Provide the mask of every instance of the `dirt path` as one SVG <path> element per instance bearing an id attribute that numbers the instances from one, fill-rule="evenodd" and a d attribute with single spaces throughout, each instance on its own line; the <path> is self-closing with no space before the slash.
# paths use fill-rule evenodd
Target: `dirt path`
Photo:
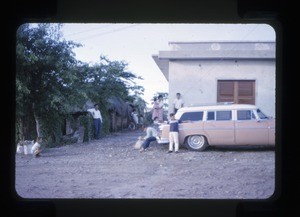
<path id="1" fill-rule="evenodd" d="M 129 132 L 117 133 L 93 142 L 65 146 L 57 148 L 46 149 L 41 158 L 16 154 L 16 191 L 21 197 L 28 198 L 210 198 L 217 199 L 232 198 L 247 199 L 268 198 L 273 194 L 275 185 L 275 153 L 273 149 L 261 147 L 233 148 L 210 148 L 203 152 L 194 152 L 181 148 L 178 154 L 173 153 L 167 154 L 167 145 L 152 144 L 149 150 L 143 153 L 133 149 L 134 144 L 138 136 L 144 133 L 138 132 Z"/>

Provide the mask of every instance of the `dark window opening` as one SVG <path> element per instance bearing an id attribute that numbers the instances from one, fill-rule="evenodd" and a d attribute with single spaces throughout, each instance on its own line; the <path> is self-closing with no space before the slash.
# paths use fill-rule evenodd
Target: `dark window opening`
<path id="1" fill-rule="evenodd" d="M 207 120 L 215 120 L 215 112 L 208 112 L 207 115 Z"/>
<path id="2" fill-rule="evenodd" d="M 180 119 L 180 121 L 202 121 L 203 117 L 203 112 L 185 112 L 187 113 L 183 113 Z"/>

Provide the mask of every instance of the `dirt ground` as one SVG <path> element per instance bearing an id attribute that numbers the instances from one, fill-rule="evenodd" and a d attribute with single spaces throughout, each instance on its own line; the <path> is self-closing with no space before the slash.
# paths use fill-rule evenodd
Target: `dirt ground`
<path id="1" fill-rule="evenodd" d="M 168 145 L 160 145 L 154 142 L 146 152 L 141 153 L 133 148 L 138 136 L 145 134 L 140 131 L 131 131 L 112 134 L 99 140 L 86 143 L 81 143 L 54 148 L 45 149 L 40 158 L 34 158 L 30 155 L 16 154 L 15 181 L 16 194 L 24 198 L 168 198 L 197 198 L 220 199 L 264 199 L 269 197 L 275 192 L 275 153 L 274 148 L 262 147 L 210 147 L 203 152 L 193 152 L 181 147 L 179 153 L 167 153 Z"/>

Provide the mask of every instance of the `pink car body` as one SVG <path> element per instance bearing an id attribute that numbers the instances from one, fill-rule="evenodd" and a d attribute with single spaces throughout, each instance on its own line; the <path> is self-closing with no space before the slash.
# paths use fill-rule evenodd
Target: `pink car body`
<path id="1" fill-rule="evenodd" d="M 183 121 L 179 126 L 179 143 L 191 150 L 200 151 L 204 150 L 207 146 L 230 145 L 275 145 L 275 119 L 267 116 L 263 113 L 262 113 L 260 109 L 253 105 L 241 104 L 229 104 L 227 105 L 201 106 L 202 107 L 186 107 L 179 109 L 175 116 L 177 120 Z M 168 143 L 169 125 L 164 122 L 160 127 L 161 131 L 158 143 Z"/>

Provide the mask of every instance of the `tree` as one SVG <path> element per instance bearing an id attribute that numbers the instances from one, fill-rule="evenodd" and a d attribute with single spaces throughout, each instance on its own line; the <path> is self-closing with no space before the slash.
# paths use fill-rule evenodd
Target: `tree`
<path id="1" fill-rule="evenodd" d="M 16 59 L 16 130 L 18 139 L 31 138 L 38 136 L 42 136 L 53 143 L 57 143 L 61 140 L 63 121 L 69 116 L 79 111 L 84 114 L 84 106 L 87 101 L 97 102 L 100 106 L 104 120 L 104 130 L 108 133 L 109 108 L 116 108 L 119 112 L 123 119 L 128 113 L 125 107 L 127 102 L 133 103 L 135 97 L 131 93 L 142 95 L 144 90 L 143 87 L 136 85 L 135 79 L 142 79 L 127 69 L 127 63 L 123 61 L 110 61 L 104 56 L 100 56 L 100 60 L 98 64 L 90 65 L 76 60 L 75 55 L 71 50 L 81 45 L 71 41 L 67 41 L 63 39 L 60 31 L 61 25 L 57 24 L 41 24 L 35 25 L 29 24 L 25 24 L 19 27 L 17 34 Z M 33 122 L 35 126 L 35 134 L 32 126 Z"/>
<path id="2" fill-rule="evenodd" d="M 88 67 L 84 74 L 85 90 L 87 95 L 93 102 L 97 102 L 99 104 L 102 111 L 103 117 L 106 121 L 104 121 L 104 131 L 108 132 L 110 128 L 115 129 L 115 123 L 110 123 L 114 126 L 112 128 L 106 124 L 115 121 L 115 116 L 118 115 L 122 120 L 128 118 L 128 104 L 124 102 L 132 103 L 136 97 L 129 93 L 133 92 L 137 94 L 142 95 L 144 91 L 143 87 L 136 85 L 135 79 L 142 79 L 126 69 L 128 65 L 125 61 L 111 61 L 104 56 L 100 56 L 100 62 Z M 114 120 L 108 120 L 113 118 Z M 113 111 L 115 114 L 112 114 Z"/>
<path id="3" fill-rule="evenodd" d="M 72 49 L 81 45 L 68 41 L 61 38 L 60 29 L 61 25 L 47 24 L 39 24 L 35 26 L 27 24 L 20 26 L 17 33 L 16 58 L 16 119 L 19 125 L 23 125 L 23 121 L 25 117 L 33 117 L 36 124 L 36 135 L 41 137 L 45 133 L 57 137 L 53 133 L 57 128 L 62 116 L 68 114 L 70 108 L 84 99 L 84 95 L 79 92 L 76 87 L 78 82 L 78 71 L 76 67 L 77 61 Z"/>

